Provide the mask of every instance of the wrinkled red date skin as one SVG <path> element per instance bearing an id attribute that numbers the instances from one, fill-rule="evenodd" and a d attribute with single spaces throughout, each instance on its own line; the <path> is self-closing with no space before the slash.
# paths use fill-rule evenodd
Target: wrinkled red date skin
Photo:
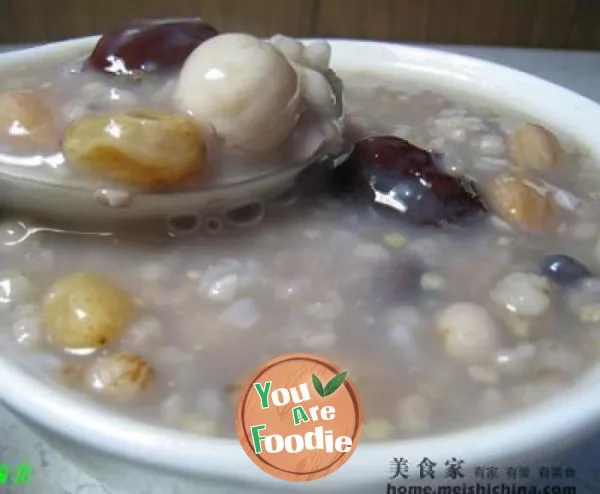
<path id="1" fill-rule="evenodd" d="M 164 19 L 138 19 L 105 34 L 99 41 L 88 60 L 90 66 L 97 70 L 113 74 L 129 74 L 135 71 L 140 71 L 144 73 L 157 73 L 164 72 L 181 67 L 192 51 L 205 41 L 219 34 L 214 27 L 198 18 L 168 18 Z"/>
<path id="2" fill-rule="evenodd" d="M 446 224 L 456 224 L 476 217 L 487 210 L 473 183 L 464 178 L 451 175 L 440 169 L 433 154 L 417 147 L 405 140 L 391 136 L 377 136 L 365 139 L 357 143 L 348 161 L 332 172 L 328 178 L 328 190 L 336 196 L 351 197 L 366 202 L 380 211 L 395 216 L 400 216 L 414 224 L 421 225 L 442 226 Z"/>
<path id="3" fill-rule="evenodd" d="M 363 139 L 356 144 L 353 151 L 352 159 L 360 163 L 366 164 L 371 167 L 385 169 L 393 171 L 399 176 L 405 174 L 418 174 L 424 170 L 436 170 L 436 164 L 431 153 L 417 147 L 403 139 L 392 136 L 377 136 Z"/>

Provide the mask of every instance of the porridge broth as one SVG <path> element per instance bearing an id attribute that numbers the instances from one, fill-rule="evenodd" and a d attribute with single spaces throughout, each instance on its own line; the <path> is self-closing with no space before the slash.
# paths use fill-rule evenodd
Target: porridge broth
<path id="1" fill-rule="evenodd" d="M 3 264 L 3 350 L 42 378 L 139 419 L 202 434 L 234 436 L 235 393 L 237 382 L 267 359 L 288 352 L 312 352 L 328 357 L 349 370 L 361 393 L 366 415 L 365 438 L 372 441 L 437 433 L 468 426 L 531 406 L 560 393 L 596 361 L 600 348 L 600 285 L 591 274 L 599 267 L 596 197 L 590 179 L 595 171 L 584 155 L 568 150 L 554 170 L 527 177 L 555 195 L 557 228 L 531 234 L 509 225 L 492 211 L 473 224 L 442 228 L 412 226 L 401 218 L 376 215 L 368 208 L 329 194 L 318 176 L 279 201 L 265 204 L 265 218 L 252 227 L 240 228 L 225 224 L 221 232 L 215 232 L 219 219 L 204 218 L 203 225 L 149 223 L 119 230 L 87 225 L 68 228 L 15 215 L 4 218 L 1 233 Z M 451 174 L 465 174 L 481 185 L 514 167 L 506 138 L 523 120 L 507 110 L 409 85 L 392 74 L 343 73 L 352 140 L 372 135 L 395 135 L 425 149 L 438 151 L 442 167 Z M 122 335 L 102 350 L 63 350 L 45 341 L 41 295 L 61 276 L 83 271 L 103 274 L 133 298 L 134 316 Z M 86 372 L 99 358 L 130 351 L 153 368 L 154 385 L 117 402 L 102 394 L 101 373 L 92 378 Z M 565 287 L 540 275 L 546 255 L 568 255 L 590 271 L 577 282 Z M 67 114 L 81 110 L 82 85 L 76 74 L 61 74 L 73 80 L 55 93 Z M 107 88 L 105 108 L 87 107 L 90 113 L 118 104 L 133 105 L 115 89 Z M 137 105 L 156 89 L 140 87 L 133 92 Z"/>

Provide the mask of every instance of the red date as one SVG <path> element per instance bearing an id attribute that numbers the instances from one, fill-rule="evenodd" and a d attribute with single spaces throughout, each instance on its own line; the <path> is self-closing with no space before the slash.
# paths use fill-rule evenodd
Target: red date
<path id="1" fill-rule="evenodd" d="M 378 211 L 401 217 L 413 224 L 438 226 L 459 223 L 477 215 L 486 209 L 473 183 L 466 179 L 448 174 L 437 167 L 436 158 L 430 153 L 417 147 L 406 141 L 392 136 L 370 137 L 357 143 L 353 152 L 348 161 L 333 171 L 328 178 L 328 190 L 337 196 L 353 198 L 371 205 Z"/>
<path id="2" fill-rule="evenodd" d="M 181 67 L 193 50 L 205 41 L 219 34 L 216 28 L 200 19 L 168 18 L 166 19 L 138 19 L 107 33 L 100 39 L 88 60 L 89 64 L 97 70 L 113 74 L 126 75 L 138 72 L 147 73 L 159 73 L 169 71 Z"/>

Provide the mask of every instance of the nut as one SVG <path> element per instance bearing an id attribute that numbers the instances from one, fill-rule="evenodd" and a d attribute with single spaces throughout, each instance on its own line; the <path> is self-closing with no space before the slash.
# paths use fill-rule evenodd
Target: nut
<path id="1" fill-rule="evenodd" d="M 133 315 L 134 305 L 129 295 L 103 276 L 89 273 L 75 273 L 59 279 L 46 293 L 42 310 L 44 326 L 49 339 L 52 343 L 63 348 L 91 348 L 95 349 L 105 346 L 120 336 Z"/>
<path id="2" fill-rule="evenodd" d="M 71 124 L 66 132 L 63 143 L 63 149 L 66 157 L 74 168 L 101 178 L 136 187 L 153 190 L 157 190 L 181 184 L 196 175 L 204 167 L 206 151 L 201 130 L 195 122 L 185 115 L 158 112 L 153 110 L 136 110 L 132 112 L 97 115 L 81 119 Z"/>
<path id="3" fill-rule="evenodd" d="M 133 401 L 154 382 L 154 371 L 145 359 L 137 355 L 128 353 L 117 353 L 97 358 L 87 369 L 85 375 L 85 382 L 88 389 L 109 400 L 123 403 Z"/>
<path id="4" fill-rule="evenodd" d="M 0 140 L 19 150 L 37 150 L 41 147 L 57 146 L 59 142 L 53 111 L 40 93 L 33 91 L 10 91 L 0 95 Z"/>
<path id="5" fill-rule="evenodd" d="M 496 350 L 499 343 L 499 332 L 494 320 L 484 308 L 476 304 L 465 302 L 460 302 L 449 305 L 439 313 L 436 319 L 437 330 L 443 339 L 446 353 L 458 361 L 469 364 L 475 364 L 485 361 Z"/>
<path id="6" fill-rule="evenodd" d="M 541 191 L 532 184 L 519 177 L 508 175 L 501 175 L 492 182 L 489 189 L 489 198 L 492 208 L 506 221 L 527 230 L 546 230 L 553 225 L 555 217 L 555 206 L 551 195 Z"/>
<path id="7" fill-rule="evenodd" d="M 536 124 L 526 123 L 517 128 L 509 138 L 509 145 L 511 156 L 517 166 L 526 169 L 532 169 L 543 170 L 555 167 L 557 165 L 560 155 L 560 145 L 558 140 L 553 134 L 543 127 Z"/>

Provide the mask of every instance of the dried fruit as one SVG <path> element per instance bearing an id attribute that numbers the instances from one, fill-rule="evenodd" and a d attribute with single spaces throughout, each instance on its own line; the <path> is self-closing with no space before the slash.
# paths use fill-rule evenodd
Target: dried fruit
<path id="1" fill-rule="evenodd" d="M 398 177 L 403 175 L 412 176 L 417 175 L 421 172 L 427 170 L 436 170 L 436 164 L 431 153 L 417 147 L 405 140 L 394 136 L 380 136 L 363 139 L 356 144 L 353 152 L 352 159 L 357 161 L 364 167 L 382 168 L 384 170 L 394 172 Z"/>
<path id="2" fill-rule="evenodd" d="M 358 143 L 348 161 L 330 174 L 327 181 L 328 189 L 338 196 L 351 196 L 373 204 L 379 210 L 398 215 L 415 224 L 440 226 L 457 223 L 476 217 L 486 209 L 473 183 L 467 179 L 450 175 L 438 169 L 433 155 L 416 147 L 404 140 L 396 137 L 383 136 L 369 138 Z"/>
<path id="3" fill-rule="evenodd" d="M 153 110 L 137 110 L 125 113 L 96 115 L 74 122 L 67 130 L 63 144 L 64 153 L 72 166 L 77 169 L 96 176 L 124 184 L 149 189 L 159 189 L 180 184 L 198 173 L 204 165 L 205 157 L 205 147 L 200 129 L 191 119 L 184 115 L 158 112 Z"/>
<path id="4" fill-rule="evenodd" d="M 59 279 L 45 294 L 42 311 L 44 326 L 49 339 L 54 344 L 63 348 L 100 348 L 110 343 L 120 336 L 132 317 L 134 308 L 131 298 L 110 280 L 100 275 L 89 273 L 74 273 Z"/>
<path id="5" fill-rule="evenodd" d="M 85 374 L 85 383 L 88 389 L 97 394 L 112 401 L 124 403 L 132 401 L 140 396 L 154 382 L 154 371 L 148 362 L 140 356 L 128 353 L 117 353 L 97 358 L 88 368 Z"/>
<path id="6" fill-rule="evenodd" d="M 52 109 L 39 92 L 31 91 L 12 91 L 0 94 L 0 142 L 5 142 L 17 150 L 34 150 L 39 151 L 40 146 L 46 147 L 57 146 L 59 141 L 57 133 L 56 121 Z"/>
<path id="7" fill-rule="evenodd" d="M 492 206 L 504 220 L 526 230 L 545 230 L 552 226 L 555 218 L 555 207 L 554 202 L 550 194 L 541 190 L 522 178 L 506 174 L 499 176 L 493 180 L 489 188 L 489 199 Z"/>
<path id="8" fill-rule="evenodd" d="M 96 69 L 109 73 L 120 74 L 130 74 L 136 71 L 147 73 L 163 72 L 180 67 L 195 48 L 208 39 L 218 35 L 218 31 L 214 27 L 200 19 L 196 18 L 188 19 L 168 18 L 166 19 L 147 19 L 135 20 L 104 35 L 97 44 L 89 59 L 90 65 Z"/>
<path id="9" fill-rule="evenodd" d="M 375 202 L 381 205 L 389 207 L 402 214 L 412 223 L 440 226 L 446 224 L 454 224 L 473 218 L 485 211 L 485 207 L 481 201 L 473 183 L 467 180 L 437 171 L 428 171 L 421 173 L 420 177 L 412 177 L 401 182 L 388 190 L 385 181 L 377 181 L 374 185 L 382 195 L 381 199 Z"/>
<path id="10" fill-rule="evenodd" d="M 527 123 L 522 125 L 513 132 L 509 139 L 509 145 L 511 156 L 515 163 L 520 167 L 542 170 L 551 168 L 557 165 L 560 155 L 560 145 L 557 138 L 553 134 L 543 127 L 536 124 Z"/>

